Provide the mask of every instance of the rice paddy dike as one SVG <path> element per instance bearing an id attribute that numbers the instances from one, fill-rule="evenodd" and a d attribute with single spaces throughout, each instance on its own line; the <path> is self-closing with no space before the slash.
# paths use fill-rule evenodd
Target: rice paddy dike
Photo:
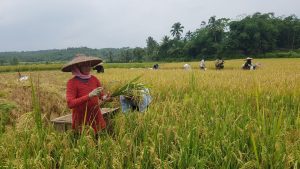
<path id="1" fill-rule="evenodd" d="M 123 84 L 136 77 L 143 74 L 139 81 L 151 86 L 151 93 L 153 100 L 147 112 L 143 113 L 133 112 L 125 114 L 118 112 L 112 120 L 113 128 L 109 131 L 102 132 L 98 141 L 94 140 L 92 135 L 85 131 L 75 142 L 72 132 L 57 132 L 49 121 L 54 118 L 72 112 L 67 108 L 65 98 L 66 83 L 73 75 L 55 70 L 49 71 L 20 72 L 24 75 L 29 75 L 33 81 L 17 82 L 18 76 L 16 72 L 0 73 L 0 109 L 1 113 L 0 128 L 0 168 L 144 168 L 300 168 L 300 59 L 256 59 L 253 61 L 261 63 L 261 67 L 254 71 L 246 71 L 241 69 L 244 60 L 225 60 L 225 70 L 215 71 L 213 62 L 206 62 L 208 71 L 201 71 L 198 67 L 199 62 L 192 62 L 192 71 L 186 71 L 182 69 L 183 63 L 166 63 L 160 64 L 161 70 L 117 68 L 106 69 L 104 74 L 92 73 L 97 76 L 108 91 L 113 91 L 119 84 Z M 104 106 L 119 106 L 118 99 Z"/>

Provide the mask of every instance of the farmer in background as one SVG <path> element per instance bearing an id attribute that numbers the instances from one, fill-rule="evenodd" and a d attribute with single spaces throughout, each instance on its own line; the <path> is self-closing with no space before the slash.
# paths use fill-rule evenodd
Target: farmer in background
<path id="1" fill-rule="evenodd" d="M 77 54 L 75 58 L 63 66 L 62 71 L 65 72 L 71 72 L 74 76 L 67 82 L 66 97 L 67 103 L 69 108 L 72 109 L 72 128 L 77 132 L 82 131 L 84 125 L 89 126 L 93 128 L 96 135 L 100 131 L 106 127 L 106 123 L 101 113 L 100 104 L 110 98 L 109 95 L 103 93 L 103 88 L 99 80 L 94 76 L 90 74 L 91 68 L 96 65 L 103 61 L 99 58 L 86 56 L 81 54 Z"/>
<path id="2" fill-rule="evenodd" d="M 153 66 L 153 70 L 155 70 L 159 69 L 159 65 L 158 64 L 154 64 Z"/>
<path id="3" fill-rule="evenodd" d="M 206 69 L 205 62 L 203 58 L 202 60 L 201 60 L 199 65 L 200 69 L 205 71 Z"/>
<path id="4" fill-rule="evenodd" d="M 104 68 L 102 63 L 101 63 L 97 65 L 93 68 L 93 70 L 97 70 L 97 73 L 104 73 Z"/>
<path id="5" fill-rule="evenodd" d="M 220 58 L 218 58 L 215 62 L 215 66 L 217 70 L 220 70 L 224 68 L 224 60 Z"/>
<path id="6" fill-rule="evenodd" d="M 139 98 L 130 97 L 122 95 L 120 96 L 120 100 L 122 111 L 123 112 L 127 112 L 131 110 L 136 110 L 142 112 L 144 112 L 148 107 L 152 100 L 148 87 L 144 89 L 139 91 L 141 93 L 137 94 L 139 95 Z"/>
<path id="7" fill-rule="evenodd" d="M 191 70 L 191 66 L 188 64 L 184 64 L 183 66 L 184 70 Z"/>
<path id="8" fill-rule="evenodd" d="M 254 70 L 256 67 L 256 65 L 252 64 L 252 62 L 253 58 L 249 57 L 248 57 L 243 61 L 247 61 L 243 64 L 242 68 L 245 70 Z"/>

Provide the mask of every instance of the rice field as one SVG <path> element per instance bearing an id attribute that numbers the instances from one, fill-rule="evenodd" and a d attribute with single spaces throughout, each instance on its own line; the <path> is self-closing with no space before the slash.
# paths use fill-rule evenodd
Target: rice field
<path id="1" fill-rule="evenodd" d="M 153 101 L 145 113 L 131 112 L 124 114 L 119 112 L 111 120 L 113 128 L 102 132 L 98 140 L 94 139 L 92 135 L 87 132 L 75 139 L 71 131 L 63 132 L 57 132 L 48 120 L 70 113 L 65 100 L 66 81 L 73 75 L 57 71 L 21 72 L 32 77 L 32 85 L 30 81 L 22 82 L 17 81 L 17 73 L 9 72 L 0 74 L 0 108 L 1 114 L 0 125 L 0 168 L 144 168 L 266 168 L 300 168 L 300 59 L 258 59 L 254 61 L 261 63 L 261 67 L 254 71 L 244 71 L 240 67 L 244 60 L 233 60 L 225 61 L 225 70 L 218 71 L 213 68 L 213 62 L 207 62 L 208 71 L 202 71 L 198 69 L 198 62 L 192 62 L 192 71 L 186 71 L 182 69 L 183 63 L 168 63 L 160 64 L 161 70 L 117 68 L 106 69 L 104 74 L 92 73 L 98 77 L 107 91 L 112 91 L 118 86 L 142 74 L 140 81 L 151 86 L 151 93 Z M 118 99 L 104 106 L 119 106 Z"/>
<path id="2" fill-rule="evenodd" d="M 60 69 L 63 65 L 63 63 L 51 63 L 47 64 L 41 63 L 25 63 L 27 64 L 13 65 L 8 65 L 0 66 L 0 73 L 3 72 L 7 72 L 26 71 L 37 71 L 56 70 L 60 70 Z M 143 68 L 150 67 L 155 63 L 148 62 L 146 63 L 105 63 L 105 68 Z"/>

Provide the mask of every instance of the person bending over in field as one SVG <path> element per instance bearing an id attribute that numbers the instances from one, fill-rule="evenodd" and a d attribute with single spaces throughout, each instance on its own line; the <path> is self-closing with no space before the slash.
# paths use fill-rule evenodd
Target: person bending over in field
<path id="1" fill-rule="evenodd" d="M 147 109 L 152 100 L 149 89 L 147 88 L 144 89 L 139 91 L 139 98 L 135 98 L 122 95 L 120 97 L 120 102 L 122 110 L 124 113 L 129 111 L 132 110 L 132 111 L 136 110 L 140 112 L 145 112 Z"/>
<path id="2" fill-rule="evenodd" d="M 203 58 L 200 62 L 199 67 L 200 69 L 205 71 L 206 70 L 205 61 Z"/>
<path id="3" fill-rule="evenodd" d="M 243 61 L 247 61 L 243 64 L 242 68 L 245 70 L 255 70 L 256 69 L 256 65 L 254 64 L 252 64 L 252 62 L 253 58 L 248 57 Z"/>
<path id="4" fill-rule="evenodd" d="M 154 64 L 152 69 L 154 70 L 158 70 L 159 69 L 159 65 L 158 64 Z"/>
<path id="5" fill-rule="evenodd" d="M 191 70 L 192 69 L 191 65 L 187 64 L 184 64 L 183 67 L 184 70 Z"/>
<path id="6" fill-rule="evenodd" d="M 90 74 L 91 68 L 96 65 L 103 61 L 99 58 L 87 56 L 81 54 L 77 54 L 75 58 L 63 66 L 62 71 L 65 72 L 71 72 L 74 76 L 67 82 L 66 97 L 67 103 L 69 108 L 72 109 L 72 127 L 75 133 L 80 133 L 84 126 L 92 127 L 97 137 L 97 133 L 106 127 L 106 123 L 103 117 L 101 112 L 100 105 L 103 101 L 107 101 L 110 97 L 109 94 L 104 94 L 103 89 L 99 80 L 94 76 Z"/>
<path id="7" fill-rule="evenodd" d="M 92 69 L 95 70 L 96 70 L 98 74 L 99 73 L 104 73 L 104 68 L 102 63 L 101 63 L 97 65 Z"/>
<path id="8" fill-rule="evenodd" d="M 217 70 L 225 69 L 224 68 L 224 60 L 222 58 L 218 58 L 215 62 L 216 71 Z"/>

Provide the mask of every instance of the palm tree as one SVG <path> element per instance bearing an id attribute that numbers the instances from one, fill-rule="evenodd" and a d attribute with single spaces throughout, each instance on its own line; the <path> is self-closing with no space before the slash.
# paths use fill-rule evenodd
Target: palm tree
<path id="1" fill-rule="evenodd" d="M 178 23 L 174 23 L 170 32 L 171 32 L 172 36 L 178 40 L 180 39 L 181 35 L 181 34 L 183 31 L 184 26 L 182 26 L 180 22 L 176 22 Z"/>
<path id="2" fill-rule="evenodd" d="M 157 50 L 159 46 L 159 44 L 152 38 L 154 37 L 149 36 L 146 41 L 147 45 L 147 47 L 146 51 L 149 59 L 153 60 L 157 59 Z"/>
<path id="3" fill-rule="evenodd" d="M 204 28 L 206 26 L 206 22 L 204 21 L 202 21 L 200 25 L 201 28 Z"/>
<path id="4" fill-rule="evenodd" d="M 214 42 L 216 42 L 220 41 L 220 37 L 224 31 L 225 27 L 227 26 L 228 22 L 229 19 L 224 18 L 218 19 L 216 19 L 216 16 L 212 16 L 209 20 L 207 27 L 208 27 L 213 36 Z"/>
<path id="5" fill-rule="evenodd" d="M 170 39 L 167 35 L 163 37 L 162 40 L 162 44 L 167 44 L 170 40 Z"/>
<path id="6" fill-rule="evenodd" d="M 187 33 L 186 31 L 185 40 L 191 40 L 192 36 L 192 32 L 191 31 L 188 31 Z"/>

